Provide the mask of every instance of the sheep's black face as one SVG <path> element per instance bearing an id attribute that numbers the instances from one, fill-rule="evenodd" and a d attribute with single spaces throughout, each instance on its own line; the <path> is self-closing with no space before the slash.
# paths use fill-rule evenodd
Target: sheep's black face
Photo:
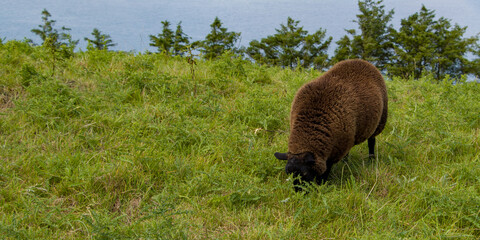
<path id="1" fill-rule="evenodd" d="M 310 182 L 314 181 L 317 177 L 317 173 L 314 169 L 315 161 L 315 156 L 311 153 L 293 154 L 289 154 L 275 153 L 276 159 L 284 160 L 288 160 L 286 165 L 285 170 L 287 174 L 292 174 L 295 179 L 293 183 L 294 183 L 296 192 L 301 189 L 296 186 L 301 185 L 301 182 Z"/>

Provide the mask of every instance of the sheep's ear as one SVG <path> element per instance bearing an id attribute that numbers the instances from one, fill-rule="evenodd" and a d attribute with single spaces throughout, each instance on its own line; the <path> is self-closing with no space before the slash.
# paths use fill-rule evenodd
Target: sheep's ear
<path id="1" fill-rule="evenodd" d="M 289 159 L 287 157 L 287 153 L 281 153 L 277 152 L 274 154 L 277 159 L 280 160 L 285 160 Z"/>

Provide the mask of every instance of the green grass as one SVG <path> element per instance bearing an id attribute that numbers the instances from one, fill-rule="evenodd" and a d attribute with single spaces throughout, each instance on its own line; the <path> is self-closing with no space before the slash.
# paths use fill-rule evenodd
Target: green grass
<path id="1" fill-rule="evenodd" d="M 79 53 L 64 62 L 53 73 L 47 56 L 41 48 L 11 41 L 0 46 L 0 235 L 8 239 L 445 239 L 478 239 L 480 235 L 480 86 L 476 83 L 453 84 L 449 79 L 436 84 L 427 78 L 407 81 L 398 78 L 387 82 L 389 97 L 389 117 L 387 127 L 377 139 L 377 158 L 369 161 L 366 143 L 353 148 L 348 161 L 335 165 L 329 182 L 323 186 L 312 185 L 308 194 L 295 192 L 283 169 L 285 163 L 274 159 L 273 152 L 287 150 L 289 109 L 295 92 L 301 85 L 321 74 L 315 71 L 260 67 L 227 55 L 217 61 L 197 61 L 194 80 L 186 59 L 157 55 L 102 52 Z"/>

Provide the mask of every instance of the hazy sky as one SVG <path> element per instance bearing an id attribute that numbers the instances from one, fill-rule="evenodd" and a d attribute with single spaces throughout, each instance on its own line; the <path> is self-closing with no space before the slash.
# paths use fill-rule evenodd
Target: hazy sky
<path id="1" fill-rule="evenodd" d="M 162 28 L 161 21 L 166 20 L 170 21 L 174 26 L 181 21 L 184 32 L 195 40 L 202 40 L 210 30 L 210 25 L 217 15 L 229 31 L 241 32 L 242 40 L 241 44 L 246 45 L 253 39 L 259 39 L 275 33 L 275 28 L 279 28 L 280 24 L 285 23 L 288 16 L 300 21 L 300 25 L 310 32 L 316 31 L 320 28 L 326 29 L 329 36 L 333 36 L 335 42 L 346 33 L 344 29 L 356 28 L 356 24 L 352 22 L 358 13 L 357 0 L 189 0 L 161 0 L 157 1 L 145 0 L 0 0 L 0 38 L 16 39 L 30 38 L 39 43 L 39 38 L 29 31 L 41 24 L 41 12 L 45 7 L 52 15 L 52 19 L 57 20 L 56 27 L 66 26 L 72 29 L 71 33 L 74 39 L 80 39 L 80 48 L 85 49 L 84 37 L 90 37 L 93 28 L 98 28 L 104 33 L 111 35 L 114 42 L 119 43 L 115 50 L 135 50 L 140 51 L 155 50 L 149 46 L 149 35 L 160 33 Z M 466 35 L 471 36 L 480 32 L 480 0 L 384 0 L 384 4 L 387 10 L 394 9 L 395 13 L 392 23 L 398 28 L 400 20 L 420 10 L 422 3 L 428 8 L 435 11 L 437 17 L 445 17 L 462 26 L 468 26 Z M 331 51 L 336 47 L 332 44 Z"/>

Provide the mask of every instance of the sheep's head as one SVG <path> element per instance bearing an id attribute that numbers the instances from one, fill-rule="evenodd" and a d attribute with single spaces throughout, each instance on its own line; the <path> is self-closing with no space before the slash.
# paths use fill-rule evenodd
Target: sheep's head
<path id="1" fill-rule="evenodd" d="M 315 169 L 315 158 L 314 154 L 309 152 L 305 153 L 298 154 L 284 153 L 278 153 L 278 152 L 274 154 L 277 159 L 282 160 L 288 160 L 286 165 L 285 170 L 287 174 L 293 174 L 294 179 L 295 190 L 299 191 L 298 185 L 300 185 L 300 182 L 297 177 L 300 177 L 301 181 L 306 182 L 311 182 L 315 180 L 318 175 Z"/>

